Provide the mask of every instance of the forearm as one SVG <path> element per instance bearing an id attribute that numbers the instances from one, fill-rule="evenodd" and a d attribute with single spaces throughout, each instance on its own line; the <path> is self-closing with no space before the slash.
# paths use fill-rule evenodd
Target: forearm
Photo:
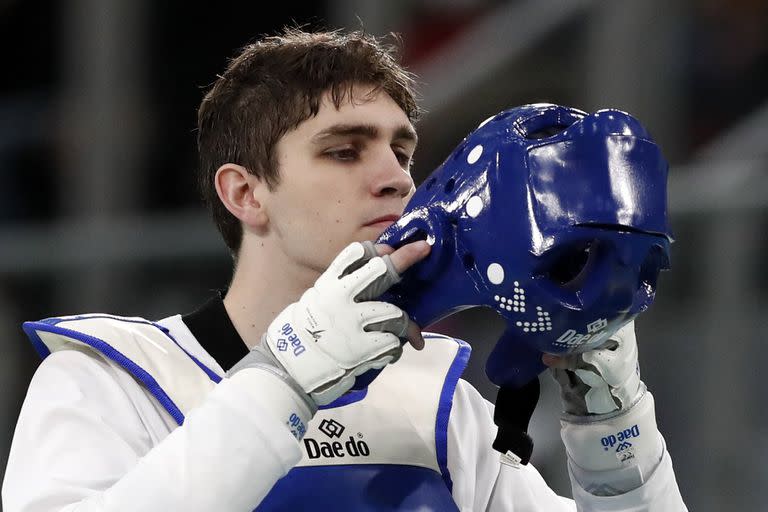
<path id="1" fill-rule="evenodd" d="M 669 511 L 684 512 L 688 510 L 683 500 L 678 487 L 670 454 L 664 450 L 661 460 L 653 472 L 641 486 L 625 493 L 613 496 L 597 496 L 587 491 L 576 482 L 573 472 L 569 469 L 569 473 L 572 483 L 573 496 L 579 510 L 594 512 L 647 512 L 654 511 L 665 512 Z"/>
<path id="2" fill-rule="evenodd" d="M 63 510 L 100 511 L 144 510 L 149 511 L 186 510 L 245 510 L 254 508 L 275 484 L 300 458 L 300 447 L 283 419 L 290 409 L 290 395 L 285 385 L 277 380 L 250 379 L 247 373 L 220 382 L 199 407 L 189 411 L 184 423 L 155 445 L 147 439 L 149 433 L 136 415 L 134 406 L 109 377 L 100 371 L 94 360 L 80 354 L 66 354 L 80 357 L 61 360 L 79 365 L 76 381 L 63 367 L 47 366 L 32 387 L 20 419 L 3 486 L 3 508 L 9 512 Z"/>
<path id="3" fill-rule="evenodd" d="M 644 483 L 660 462 L 663 451 L 663 442 L 656 425 L 653 398 L 649 392 L 645 392 L 638 402 L 628 410 L 604 415 L 582 416 L 564 415 L 561 424 L 561 433 L 566 449 L 570 469 L 578 484 L 595 495 L 616 495 L 635 489 Z"/>
<path id="4" fill-rule="evenodd" d="M 574 498 L 581 510 L 650 511 L 654 510 L 673 511 L 687 511 L 680 495 L 672 468 L 670 456 L 666 451 L 663 439 L 656 425 L 653 396 L 647 390 L 636 405 L 620 413 L 597 416 L 577 417 L 566 415 L 562 422 L 561 434 L 565 445 Z"/>
<path id="5" fill-rule="evenodd" d="M 140 460 L 136 467 L 109 489 L 72 510 L 143 510 L 147 511 L 188 510 L 244 510 L 255 507 L 269 491 L 276 481 L 287 473 L 300 459 L 300 451 L 296 440 L 270 409 L 273 405 L 240 383 L 225 380 L 213 391 L 203 406 L 190 412 L 183 427 L 178 428 L 148 454 Z"/>

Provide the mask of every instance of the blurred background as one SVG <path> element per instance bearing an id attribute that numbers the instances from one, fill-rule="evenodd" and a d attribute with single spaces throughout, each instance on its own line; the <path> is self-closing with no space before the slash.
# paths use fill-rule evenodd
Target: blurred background
<path id="1" fill-rule="evenodd" d="M 672 271 L 662 274 L 656 303 L 637 321 L 642 377 L 656 397 L 658 422 L 672 455 L 681 491 L 691 511 L 768 510 L 761 492 L 768 479 L 768 414 L 761 398 L 768 352 L 762 346 L 768 323 L 768 3 L 763 0 L 661 0 L 600 2 L 585 0 L 389 0 L 350 0 L 264 3 L 221 0 L 211 4 L 173 0 L 40 0 L 36 2 L 0 0 L 0 41 L 4 68 L 0 91 L 0 477 L 26 387 L 40 361 L 20 329 L 21 321 L 82 312 L 102 312 L 158 318 L 192 309 L 230 278 L 230 259 L 194 188 L 196 109 L 204 91 L 240 46 L 287 23 L 307 23 L 311 26 L 362 28 L 377 35 L 397 31 L 405 41 L 404 61 L 420 78 L 424 109 L 414 173 L 418 185 L 477 123 L 502 109 L 530 102 L 553 102 L 590 110 L 612 107 L 630 111 L 648 127 L 671 161 L 669 203 L 676 240 L 672 247 Z M 530 427 L 536 443 L 533 461 L 557 493 L 571 496 L 558 429 L 559 397 L 550 376 L 542 374 L 543 396 Z M 430 329 L 462 337 L 474 346 L 467 377 L 492 402 L 496 392 L 483 373 L 485 357 L 504 327 L 493 313 L 472 309 L 444 320 Z"/>

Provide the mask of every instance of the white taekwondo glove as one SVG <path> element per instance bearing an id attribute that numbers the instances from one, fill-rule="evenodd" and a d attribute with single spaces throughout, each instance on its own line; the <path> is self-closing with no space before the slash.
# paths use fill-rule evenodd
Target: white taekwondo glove
<path id="1" fill-rule="evenodd" d="M 561 392 L 565 413 L 580 416 L 591 414 L 606 414 L 622 410 L 627 410 L 639 400 L 646 390 L 641 380 L 638 362 L 638 352 L 633 322 L 629 322 L 610 337 L 608 341 L 598 348 L 579 354 L 573 354 L 563 357 L 567 364 L 567 369 L 552 368 L 552 374 L 561 386 Z"/>
<path id="2" fill-rule="evenodd" d="M 610 337 L 606 343 L 596 349 L 579 354 L 564 356 L 562 363 L 550 370 L 560 386 L 564 412 L 561 423 L 561 435 L 567 451 L 571 473 L 585 490 L 598 495 L 614 495 L 626 492 L 642 485 L 660 462 L 664 450 L 662 437 L 656 426 L 653 397 L 641 380 L 638 362 L 638 352 L 633 322 L 629 322 Z"/>
<path id="3" fill-rule="evenodd" d="M 289 305 L 273 320 L 262 338 L 262 342 L 227 373 L 234 376 L 245 369 L 256 368 L 267 370 L 287 382 L 303 400 L 305 407 L 294 407 L 293 411 L 302 422 L 300 426 L 288 424 L 298 439 L 303 435 L 304 424 L 315 414 L 318 405 L 327 405 L 348 391 L 353 386 L 356 377 L 372 369 L 380 369 L 400 358 L 410 319 L 406 313 L 392 304 L 373 300 L 401 279 L 387 255 L 379 257 L 372 242 L 355 242 L 346 247 L 298 301 Z"/>

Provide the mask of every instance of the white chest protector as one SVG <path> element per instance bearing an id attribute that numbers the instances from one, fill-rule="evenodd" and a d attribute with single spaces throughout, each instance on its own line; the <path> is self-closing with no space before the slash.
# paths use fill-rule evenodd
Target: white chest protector
<path id="1" fill-rule="evenodd" d="M 417 352 L 407 345 L 399 362 L 386 368 L 368 388 L 350 393 L 318 411 L 301 443 L 304 454 L 300 463 L 275 484 L 256 511 L 303 510 L 309 502 L 313 509 L 369 511 L 391 510 L 414 511 L 443 511 L 458 510 L 451 496 L 452 484 L 447 462 L 447 430 L 455 387 L 468 361 L 470 348 L 465 342 L 441 335 L 425 333 L 426 348 Z M 24 324 L 24 329 L 42 357 L 61 349 L 90 350 L 128 372 L 153 395 L 180 426 L 187 412 L 199 404 L 222 378 L 181 347 L 167 328 L 144 319 L 94 314 L 48 319 Z"/>

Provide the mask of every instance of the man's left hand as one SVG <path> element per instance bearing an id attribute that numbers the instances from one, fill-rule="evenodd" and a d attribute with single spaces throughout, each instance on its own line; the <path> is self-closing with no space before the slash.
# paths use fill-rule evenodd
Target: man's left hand
<path id="1" fill-rule="evenodd" d="M 579 354 L 560 356 L 545 355 L 542 359 L 560 385 L 564 412 L 561 422 L 561 436 L 565 445 L 571 474 L 583 489 L 594 495 L 615 495 L 625 493 L 642 485 L 653 472 L 661 459 L 664 451 L 663 441 L 656 424 L 653 397 L 641 380 L 638 365 L 638 352 L 634 329 L 634 322 L 630 322 L 611 336 L 608 342 L 596 349 Z"/>
<path id="2" fill-rule="evenodd" d="M 565 412 L 569 414 L 580 416 L 605 414 L 630 409 L 642 396 L 646 388 L 641 381 L 638 363 L 638 353 L 633 320 L 611 336 L 607 342 L 600 347 L 583 353 L 560 356 L 545 354 L 541 359 L 551 370 L 554 377 L 561 386 L 561 394 Z"/>

